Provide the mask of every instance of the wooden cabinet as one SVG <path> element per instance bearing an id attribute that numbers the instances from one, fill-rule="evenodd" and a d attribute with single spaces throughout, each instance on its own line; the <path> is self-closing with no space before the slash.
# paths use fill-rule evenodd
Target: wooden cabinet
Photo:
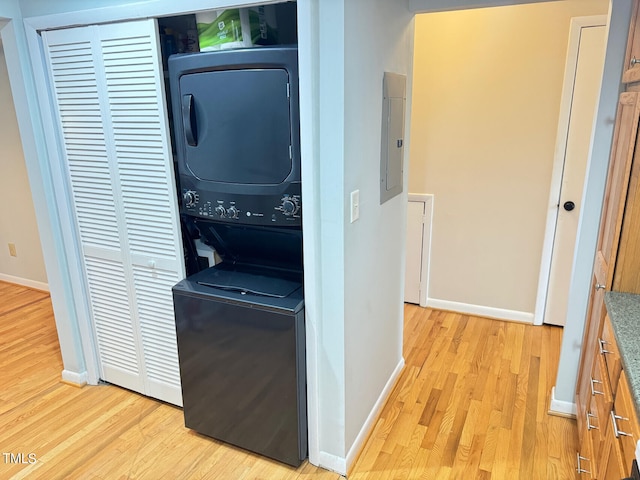
<path id="1" fill-rule="evenodd" d="M 602 334 L 598 341 L 600 352 L 606 359 L 606 363 L 607 373 L 613 388 L 617 388 L 622 369 L 622 367 L 620 355 L 615 338 L 612 325 L 611 325 L 610 321 L 605 321 L 603 325 Z M 612 390 L 612 394 L 616 395 L 616 390 Z"/>
<path id="2" fill-rule="evenodd" d="M 582 348 L 582 353 L 579 372 L 576 398 L 578 417 L 579 442 L 584 444 L 585 428 L 593 384 L 592 377 L 595 354 L 599 352 L 604 318 L 604 291 L 611 289 L 614 267 L 617 257 L 618 246 L 631 169 L 635 152 L 640 150 L 635 148 L 638 135 L 638 126 L 640 119 L 640 94 L 635 92 L 626 92 L 620 95 L 616 121 L 616 125 L 600 227 L 588 314 Z"/>
<path id="3" fill-rule="evenodd" d="M 603 450 L 603 453 L 600 460 L 600 469 L 596 478 L 604 480 L 620 480 L 625 476 L 623 468 L 623 461 L 620 455 L 620 452 L 615 443 L 616 441 L 615 436 L 611 435 L 606 438 Z"/>
<path id="4" fill-rule="evenodd" d="M 638 420 L 613 329 L 604 304 L 604 291 L 611 290 L 640 294 L 640 138 L 638 131 L 640 115 L 640 86 L 640 48 L 640 1 L 636 1 L 632 15 L 623 80 L 629 90 L 620 95 L 602 213 L 585 330 L 582 347 L 576 397 L 580 449 L 577 468 L 581 478 L 616 480 L 628 476 L 637 443 L 640 438 Z"/>
<path id="5" fill-rule="evenodd" d="M 579 418 L 580 444 L 580 452 L 578 456 L 577 468 L 582 478 L 610 480 L 618 480 L 629 475 L 632 461 L 635 457 L 635 450 L 640 437 L 640 428 L 628 382 L 620 361 L 619 351 L 613 333 L 610 319 L 607 315 L 602 323 L 602 334 L 596 340 L 592 358 L 591 373 L 589 377 L 589 393 L 584 397 L 585 409 Z"/>
<path id="6" fill-rule="evenodd" d="M 640 81 L 640 4 L 635 2 L 629 35 L 623 80 L 624 83 L 631 83 Z"/>
<path id="7" fill-rule="evenodd" d="M 640 292 L 640 230 L 638 226 L 640 222 L 640 162 L 633 162 L 629 182 L 621 233 L 619 242 L 618 257 L 614 274 L 613 287 L 614 291 L 628 292 L 633 293 Z M 640 62 L 636 68 L 640 69 Z M 639 137 L 636 142 L 640 142 Z"/>
<path id="8" fill-rule="evenodd" d="M 633 398 L 629 389 L 629 383 L 623 370 L 622 371 L 614 404 L 610 417 L 613 434 L 618 438 L 624 463 L 627 468 L 631 465 L 633 458 L 635 458 L 636 446 L 640 438 L 640 427 L 633 402 Z"/>

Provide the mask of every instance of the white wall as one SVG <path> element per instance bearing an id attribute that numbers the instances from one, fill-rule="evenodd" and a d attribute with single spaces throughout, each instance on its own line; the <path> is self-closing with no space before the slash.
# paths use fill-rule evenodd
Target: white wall
<path id="1" fill-rule="evenodd" d="M 317 65 L 318 106 L 322 106 L 317 112 L 319 133 L 318 154 L 315 170 L 318 176 L 317 217 L 312 221 L 318 230 L 319 242 L 316 246 L 321 262 L 315 267 L 319 269 L 319 289 L 322 314 L 318 322 L 318 359 L 319 445 L 321 456 L 319 463 L 337 471 L 343 471 L 345 467 L 345 327 L 344 323 L 346 298 L 344 273 L 345 263 L 343 210 L 344 212 L 344 151 L 345 143 L 344 120 L 344 51 L 345 21 L 343 0 L 329 2 L 318 0 L 318 39 L 319 45 Z M 305 277 L 309 274 L 305 256 Z M 305 244 L 306 256 L 309 246 Z M 303 192 L 308 186 L 303 183 Z"/>
<path id="2" fill-rule="evenodd" d="M 21 145 L 19 141 L 19 132 L 7 70 L 4 50 L 0 43 L 0 103 L 3 107 L 0 111 L 0 145 L 2 145 L 2 160 L 0 180 L 0 280 L 6 280 L 37 288 L 47 289 L 47 280 L 37 227 L 35 213 Z M 8 242 L 15 243 L 17 256 L 9 256 Z"/>
<path id="3" fill-rule="evenodd" d="M 343 209 L 340 214 L 345 234 L 345 266 L 344 277 L 345 299 L 346 437 L 346 447 L 352 454 L 367 431 L 362 429 L 376 404 L 385 387 L 402 366 L 402 351 L 404 262 L 408 165 L 405 157 L 404 191 L 380 206 L 380 164 L 383 72 L 387 71 L 407 75 L 407 111 L 411 105 L 411 73 L 413 50 L 413 16 L 403 4 L 394 0 L 351 0 L 345 2 L 345 28 L 344 133 L 345 137 Z M 360 190 L 360 219 L 350 224 L 350 192 Z M 406 141 L 405 156 L 408 156 L 410 125 L 406 122 Z"/>
<path id="4" fill-rule="evenodd" d="M 450 308 L 466 311 L 498 309 L 509 319 L 533 320 L 544 236 L 571 17 L 607 13 L 609 0 L 566 0 L 566 1 L 417 15 L 415 45 L 410 187 L 410 192 L 434 194 L 434 207 L 429 289 L 429 301 L 448 302 Z"/>

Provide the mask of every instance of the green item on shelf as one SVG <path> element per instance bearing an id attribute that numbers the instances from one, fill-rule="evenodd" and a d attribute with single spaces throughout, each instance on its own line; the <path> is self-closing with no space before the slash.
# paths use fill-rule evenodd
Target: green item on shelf
<path id="1" fill-rule="evenodd" d="M 227 10 L 209 11 L 196 14 L 199 44 L 201 51 L 235 48 L 245 46 L 243 39 L 243 33 L 240 9 L 225 9 Z"/>

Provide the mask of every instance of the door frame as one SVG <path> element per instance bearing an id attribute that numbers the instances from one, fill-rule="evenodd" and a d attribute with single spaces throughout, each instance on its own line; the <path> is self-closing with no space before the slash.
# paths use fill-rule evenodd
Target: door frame
<path id="1" fill-rule="evenodd" d="M 570 31 L 562 93 L 554 159 L 553 163 L 544 240 L 542 253 L 533 324 L 538 326 L 543 324 L 548 296 L 548 291 L 550 280 L 552 259 L 559 209 L 559 201 L 561 192 L 568 133 L 569 129 L 574 86 L 575 82 L 580 42 L 581 30 L 590 27 L 607 26 L 607 15 L 602 15 L 575 17 L 571 19 Z M 595 127 L 596 113 L 595 111 L 593 121 Z"/>

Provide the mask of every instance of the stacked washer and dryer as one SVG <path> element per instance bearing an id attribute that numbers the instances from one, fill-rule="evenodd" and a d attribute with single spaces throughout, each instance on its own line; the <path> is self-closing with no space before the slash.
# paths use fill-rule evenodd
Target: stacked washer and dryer
<path id="1" fill-rule="evenodd" d="M 297 49 L 293 47 L 267 47 L 171 56 L 169 68 L 185 256 L 189 276 L 173 288 L 179 359 L 186 426 L 200 433 L 296 466 L 307 456 L 305 337 L 303 289 L 302 241 Z M 216 265 L 206 264 L 198 253 L 200 244 L 215 250 Z"/>

